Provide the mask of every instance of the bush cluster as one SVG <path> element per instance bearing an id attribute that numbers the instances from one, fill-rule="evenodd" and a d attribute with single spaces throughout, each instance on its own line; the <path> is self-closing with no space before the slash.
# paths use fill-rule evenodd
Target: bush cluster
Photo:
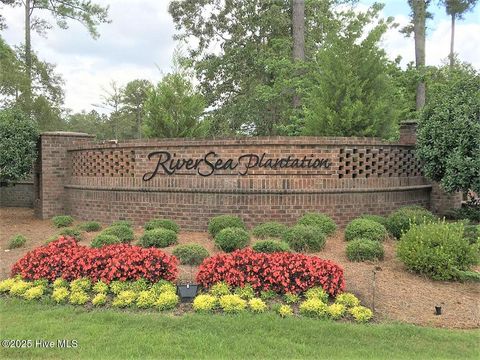
<path id="1" fill-rule="evenodd" d="M 383 241 L 387 238 L 388 234 L 386 228 L 381 224 L 372 220 L 361 218 L 352 220 L 346 227 L 345 230 L 345 240 L 349 241 L 357 239 L 367 239 L 373 241 Z"/>
<path id="2" fill-rule="evenodd" d="M 67 227 L 71 225 L 74 221 L 73 217 L 66 215 L 60 215 L 52 218 L 52 222 L 54 226 L 58 228 L 63 227 Z"/>
<path id="3" fill-rule="evenodd" d="M 278 253 L 258 253 L 248 248 L 228 254 L 221 254 L 205 259 L 200 266 L 196 279 L 198 283 L 207 288 L 219 282 L 223 281 L 230 286 L 237 287 L 244 287 L 248 282 L 255 291 L 266 291 L 270 290 L 281 294 L 290 293 L 299 294 L 314 286 L 321 286 L 330 296 L 334 296 L 343 290 L 345 283 L 342 268 L 330 260 L 323 260 L 317 257 L 284 252 Z M 226 290 L 230 291 L 227 285 Z"/>
<path id="4" fill-rule="evenodd" d="M 397 210 L 388 216 L 386 226 L 387 229 L 390 234 L 398 240 L 404 232 L 408 231 L 411 225 L 420 224 L 427 222 L 432 222 L 436 220 L 435 216 L 430 212 L 422 207 L 416 206 L 407 206 L 409 207 L 404 207 Z"/>
<path id="5" fill-rule="evenodd" d="M 478 246 L 470 244 L 464 237 L 464 223 L 454 223 L 438 222 L 436 223 L 428 223 L 417 225 L 413 225 L 407 232 L 403 234 L 397 247 L 397 255 L 409 270 L 425 275 L 437 280 L 453 280 L 462 278 L 463 273 L 470 270 L 471 266 L 478 263 L 479 257 Z"/>
<path id="6" fill-rule="evenodd" d="M 169 229 L 163 228 L 154 228 L 151 230 L 146 230 L 144 234 L 140 237 L 139 241 L 139 245 L 146 248 L 152 247 L 161 248 L 167 247 L 178 243 L 177 234 L 175 231 Z"/>
<path id="7" fill-rule="evenodd" d="M 296 223 L 300 225 L 312 226 L 316 227 L 320 229 L 322 233 L 328 236 L 334 233 L 337 228 L 335 222 L 331 218 L 324 214 L 311 212 L 313 213 L 307 213 L 300 218 Z"/>
<path id="8" fill-rule="evenodd" d="M 241 228 L 237 227 L 228 227 L 219 231 L 215 236 L 214 240 L 217 247 L 226 252 L 231 252 L 238 249 L 241 249 L 247 246 L 250 240 L 250 237 L 247 231 Z"/>
<path id="9" fill-rule="evenodd" d="M 294 250 L 298 252 L 306 251 L 307 252 L 313 252 L 320 251 L 324 247 L 326 240 L 325 232 L 324 234 L 318 227 L 310 225 L 296 225 L 287 230 L 287 231 L 284 235 L 283 240 Z"/>
<path id="10" fill-rule="evenodd" d="M 126 225 L 125 223 L 119 223 L 117 224 L 113 224 L 102 231 L 101 234 L 108 235 L 112 235 L 117 237 L 121 243 L 127 243 L 131 242 L 134 238 L 134 233 L 130 225 Z"/>
<path id="11" fill-rule="evenodd" d="M 90 246 L 94 248 L 99 248 L 108 245 L 116 244 L 120 244 L 121 243 L 118 237 L 111 235 L 101 233 L 101 234 L 97 235 L 92 241 Z"/>
<path id="12" fill-rule="evenodd" d="M 83 239 L 82 232 L 80 229 L 74 228 L 65 228 L 58 233 L 57 236 L 70 237 L 76 240 L 76 241 L 80 241 Z"/>
<path id="13" fill-rule="evenodd" d="M 378 215 L 369 214 L 365 214 L 360 216 L 361 219 L 365 219 L 369 220 L 374 221 L 386 227 L 387 219 L 386 217 Z"/>
<path id="14" fill-rule="evenodd" d="M 176 247 L 173 251 L 173 255 L 177 257 L 182 265 L 200 265 L 203 261 L 203 260 L 209 256 L 208 252 L 203 246 L 196 244 L 183 244 L 185 245 L 180 245 Z"/>
<path id="15" fill-rule="evenodd" d="M 83 223 L 78 226 L 79 228 L 80 229 L 87 232 L 95 232 L 100 230 L 101 229 L 101 225 L 99 222 L 95 221 L 88 221 Z"/>
<path id="16" fill-rule="evenodd" d="M 107 283 L 113 280 L 135 280 L 143 277 L 152 282 L 156 282 L 162 279 L 173 281 L 177 275 L 177 261 L 174 256 L 170 256 L 158 249 L 153 248 L 145 249 L 140 247 L 124 244 L 115 245 L 99 248 L 91 248 L 79 245 L 72 239 L 62 238 L 45 246 L 37 248 L 24 256 L 16 262 L 12 268 L 12 276 L 19 274 L 22 278 L 33 280 L 43 278 L 52 281 L 60 277 L 68 280 L 72 280 L 84 277 L 96 281 L 101 279 Z"/>
<path id="17" fill-rule="evenodd" d="M 265 253 L 284 252 L 289 252 L 290 248 L 288 244 L 287 243 L 283 241 L 273 240 L 267 239 L 269 240 L 262 240 L 255 243 L 252 247 L 253 250 L 257 252 Z"/>
<path id="18" fill-rule="evenodd" d="M 173 231 L 177 234 L 179 232 L 180 228 L 174 221 L 167 219 L 153 219 L 144 224 L 144 228 L 146 231 L 160 228 L 167 229 Z"/>
<path id="19" fill-rule="evenodd" d="M 288 229 L 286 225 L 276 222 L 272 221 L 257 225 L 252 231 L 253 236 L 260 239 L 275 238 L 281 238 Z"/>
<path id="20" fill-rule="evenodd" d="M 245 230 L 247 229 L 242 219 L 238 217 L 229 215 L 222 215 L 211 218 L 208 225 L 208 231 L 211 236 L 214 237 L 222 230 L 228 228 L 239 228 Z"/>
<path id="21" fill-rule="evenodd" d="M 356 239 L 351 241 L 347 244 L 346 251 L 347 256 L 350 261 L 355 261 L 378 260 L 382 260 L 384 256 L 384 251 L 383 246 L 380 242 L 367 239 Z"/>

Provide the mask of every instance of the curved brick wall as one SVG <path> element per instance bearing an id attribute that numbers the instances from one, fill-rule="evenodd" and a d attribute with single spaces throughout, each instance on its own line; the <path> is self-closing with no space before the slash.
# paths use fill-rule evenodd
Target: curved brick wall
<path id="1" fill-rule="evenodd" d="M 47 133 L 41 136 L 41 169 L 49 168 L 50 172 L 43 171 L 39 181 L 50 186 L 41 191 L 37 203 L 37 209 L 43 218 L 62 213 L 69 213 L 78 218 L 108 222 L 119 219 L 129 219 L 140 225 L 154 217 L 174 218 L 185 230 L 205 230 L 211 216 L 228 213 L 241 215 L 249 226 L 268 220 L 292 223 L 306 211 L 320 211 L 330 215 L 342 226 L 349 220 L 364 213 L 387 214 L 399 206 L 410 204 L 430 205 L 431 186 L 421 175 L 420 167 L 413 154 L 413 146 L 405 143 L 390 143 L 364 138 L 277 137 L 219 140 L 197 140 L 161 139 L 101 144 L 92 142 L 91 138 L 84 134 Z M 158 164 L 158 172 L 151 176 Z M 214 167 L 219 167 L 208 177 Z"/>

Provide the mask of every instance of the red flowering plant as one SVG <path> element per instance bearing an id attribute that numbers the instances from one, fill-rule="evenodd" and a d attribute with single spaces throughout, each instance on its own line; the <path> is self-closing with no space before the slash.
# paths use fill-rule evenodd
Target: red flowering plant
<path id="1" fill-rule="evenodd" d="M 152 282 L 156 282 L 162 279 L 173 282 L 177 276 L 177 259 L 156 248 L 146 248 L 125 244 L 116 244 L 98 248 L 91 248 L 79 245 L 70 237 L 60 237 L 59 239 L 46 245 L 29 252 L 12 266 L 12 276 L 19 275 L 26 280 L 34 280 L 44 278 L 53 281 L 57 278 L 61 277 L 69 281 L 87 276 L 93 281 L 101 280 L 107 283 L 113 280 L 119 280 L 123 281 L 144 278 Z"/>
<path id="2" fill-rule="evenodd" d="M 342 267 L 329 260 L 324 260 L 314 256 L 284 252 L 270 253 L 258 253 L 248 249 L 238 250 L 229 254 L 221 254 L 205 259 L 200 266 L 196 279 L 203 287 L 209 287 L 220 281 L 226 281 L 230 286 L 240 287 L 248 283 L 257 291 L 272 290 L 278 293 L 301 293 L 314 286 L 321 286 L 332 298 L 344 290 L 345 282 Z"/>

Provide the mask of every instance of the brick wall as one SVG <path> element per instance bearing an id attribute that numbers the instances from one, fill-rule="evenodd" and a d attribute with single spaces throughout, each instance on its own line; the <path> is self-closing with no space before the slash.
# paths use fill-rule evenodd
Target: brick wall
<path id="1" fill-rule="evenodd" d="M 4 186 L 0 187 L 0 207 L 33 207 L 34 191 L 33 180 L 28 180 L 26 181 L 20 181 L 15 183 L 8 186 Z"/>
<path id="2" fill-rule="evenodd" d="M 341 226 L 353 218 L 365 213 L 386 215 L 400 206 L 415 204 L 430 207 L 432 203 L 432 185 L 422 176 L 421 167 L 414 155 L 413 136 L 406 131 L 398 143 L 390 143 L 370 138 L 275 137 L 257 138 L 196 140 L 174 139 L 137 140 L 121 142 L 96 143 L 86 134 L 56 132 L 42 134 L 39 144 L 41 150 L 34 175 L 36 191 L 35 207 L 39 216 L 45 218 L 65 213 L 80 219 L 108 222 L 120 219 L 129 219 L 140 225 L 154 217 L 172 218 L 186 230 L 205 230 L 209 219 L 218 214 L 234 214 L 243 217 L 249 226 L 269 220 L 276 220 L 290 224 L 307 211 L 327 212 Z M 157 175 L 148 181 L 144 181 L 145 174 L 150 174 L 157 166 L 159 155 L 148 158 L 149 154 L 158 151 L 169 151 L 173 165 L 183 165 L 172 175 L 167 175 L 161 165 Z M 281 167 L 282 162 L 277 162 L 277 167 L 251 167 L 244 176 L 238 175 L 247 169 L 250 158 L 238 158 L 246 154 L 264 155 L 264 162 L 272 164 L 279 159 L 290 159 L 289 167 Z M 209 176 L 205 176 L 211 169 L 211 165 L 201 160 L 194 168 L 195 160 L 203 159 L 207 153 L 211 164 L 222 158 L 222 167 Z M 300 159 L 311 159 L 310 165 L 321 159 L 330 166 L 300 167 Z M 225 166 L 231 158 L 230 166 Z"/>

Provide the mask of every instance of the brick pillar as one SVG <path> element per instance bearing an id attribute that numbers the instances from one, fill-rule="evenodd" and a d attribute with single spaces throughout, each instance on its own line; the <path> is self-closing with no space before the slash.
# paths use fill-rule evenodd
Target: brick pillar
<path id="1" fill-rule="evenodd" d="M 83 133 L 65 132 L 46 132 L 41 134 L 38 144 L 38 157 L 34 169 L 34 181 L 35 195 L 34 204 L 36 216 L 42 219 L 46 219 L 56 215 L 65 214 L 65 191 L 64 187 L 68 180 L 69 161 L 67 151 L 68 147 L 75 144 L 83 143 L 92 141 L 94 136 Z"/>
<path id="2" fill-rule="evenodd" d="M 432 189 L 430 199 L 430 208 L 432 212 L 442 216 L 447 214 L 448 210 L 455 208 L 460 208 L 462 203 L 462 194 L 459 192 L 449 194 L 444 191 L 438 183 L 432 181 Z M 408 145 L 416 145 L 416 133 L 417 123 L 414 121 L 405 121 L 400 126 L 400 143 Z"/>

